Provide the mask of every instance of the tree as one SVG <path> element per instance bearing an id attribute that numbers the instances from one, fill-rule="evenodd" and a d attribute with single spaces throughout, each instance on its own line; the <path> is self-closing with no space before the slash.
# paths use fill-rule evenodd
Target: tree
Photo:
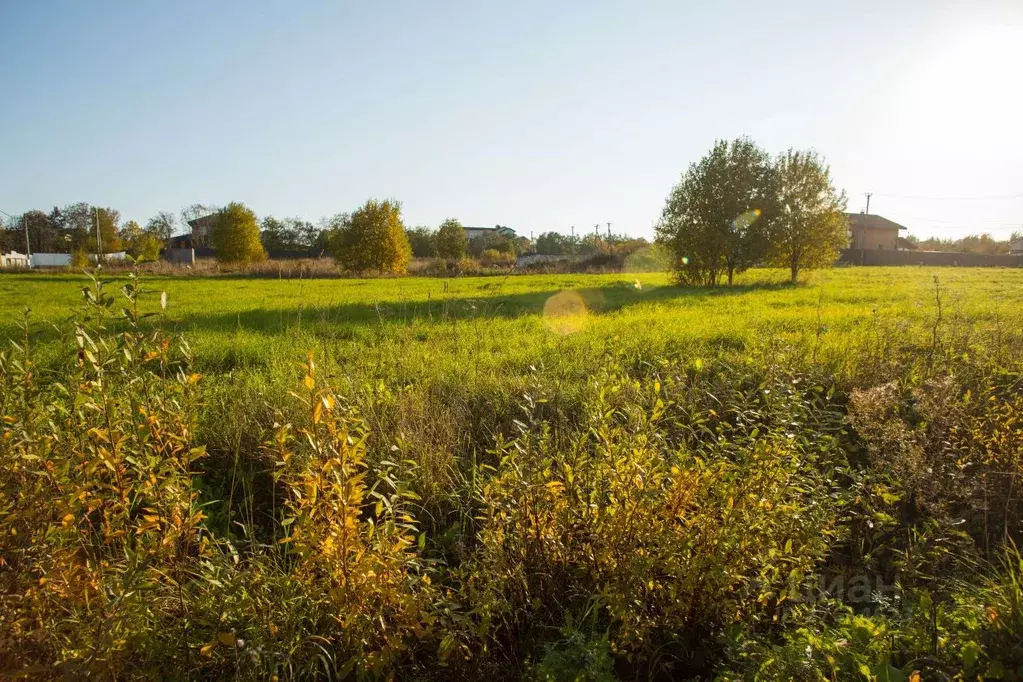
<path id="1" fill-rule="evenodd" d="M 93 216 L 94 225 L 89 237 L 88 250 L 95 253 L 112 253 L 121 251 L 123 247 L 119 233 L 120 213 L 116 210 L 108 207 L 104 208 L 93 207 Z M 100 240 L 97 245 L 96 226 L 97 222 Z"/>
<path id="2" fill-rule="evenodd" d="M 678 282 L 715 285 L 723 273 L 732 285 L 734 274 L 752 266 L 765 256 L 768 246 L 768 211 L 770 207 L 772 169 L 769 155 L 748 138 L 740 138 L 730 142 L 718 140 L 711 151 L 698 162 L 691 165 L 679 184 L 674 187 L 666 202 L 661 219 L 656 229 L 658 241 L 673 253 L 673 268 Z"/>
<path id="3" fill-rule="evenodd" d="M 393 200 L 379 201 L 371 198 L 350 216 L 350 220 L 338 226 L 332 244 L 332 249 L 335 259 L 346 269 L 359 272 L 375 269 L 383 273 L 405 274 L 411 257 L 411 247 L 401 217 L 400 203 Z"/>
<path id="4" fill-rule="evenodd" d="M 146 232 L 163 242 L 169 241 L 173 235 L 176 223 L 176 219 L 173 213 L 166 211 L 160 211 L 147 222 L 145 229 Z"/>
<path id="5" fill-rule="evenodd" d="M 263 219 L 261 226 L 261 236 L 263 245 L 267 251 L 302 251 L 315 249 L 319 235 L 319 230 L 310 223 L 299 218 L 292 218 L 280 219 L 272 216 L 268 216 Z"/>
<path id="6" fill-rule="evenodd" d="M 489 232 L 474 238 L 468 242 L 468 251 L 473 257 L 479 258 L 486 250 L 494 250 L 500 253 L 515 254 L 516 250 L 515 244 L 513 240 L 506 236 L 495 231 Z"/>
<path id="7" fill-rule="evenodd" d="M 454 260 L 462 258 L 467 251 L 468 243 L 464 228 L 458 220 L 453 218 L 448 218 L 440 225 L 436 236 L 437 252 L 440 257 Z"/>
<path id="8" fill-rule="evenodd" d="M 801 269 L 827 267 L 834 263 L 840 250 L 847 242 L 848 225 L 844 213 L 846 202 L 845 193 L 838 193 L 832 185 L 829 168 L 817 153 L 790 150 L 777 158 L 774 175 L 776 213 L 771 223 L 771 244 L 770 263 L 790 269 L 791 281 L 795 282 Z"/>
<path id="9" fill-rule="evenodd" d="M 265 261 L 266 255 L 260 240 L 259 222 L 253 211 L 240 202 L 232 202 L 214 214 L 211 224 L 209 237 L 217 260 L 221 262 L 244 263 Z"/>
<path id="10" fill-rule="evenodd" d="M 86 250 L 91 242 L 94 246 L 95 229 L 94 224 L 94 211 L 86 202 L 79 202 L 59 208 L 55 207 L 50 215 L 51 222 L 69 237 L 71 250 Z"/>
<path id="11" fill-rule="evenodd" d="M 261 241 L 265 250 L 272 251 L 289 250 L 293 241 L 293 237 L 285 223 L 281 220 L 272 216 L 267 216 L 262 220 L 261 227 Z"/>
<path id="12" fill-rule="evenodd" d="M 534 245 L 534 249 L 537 254 L 550 255 L 566 255 L 572 253 L 574 245 L 572 238 L 560 234 L 555 232 L 545 232 L 538 237 Z"/>
<path id="13" fill-rule="evenodd" d="M 129 221 L 121 230 L 121 238 L 125 249 L 132 257 L 142 261 L 154 261 L 158 259 L 165 242 L 152 232 L 145 230 L 135 221 Z"/>
<path id="14" fill-rule="evenodd" d="M 407 236 L 409 240 L 413 256 L 419 258 L 437 257 L 437 243 L 436 239 L 437 235 L 433 230 L 425 226 L 418 226 L 407 231 Z"/>

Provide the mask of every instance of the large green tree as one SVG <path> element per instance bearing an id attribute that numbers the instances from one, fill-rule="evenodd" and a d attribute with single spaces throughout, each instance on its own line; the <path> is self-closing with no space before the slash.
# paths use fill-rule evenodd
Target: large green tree
<path id="1" fill-rule="evenodd" d="M 846 205 L 845 195 L 836 191 L 832 183 L 828 166 L 816 152 L 789 150 L 777 158 L 773 175 L 775 211 L 770 224 L 771 239 L 770 262 L 779 267 L 787 267 L 790 271 L 791 281 L 795 282 L 801 270 L 829 266 L 836 260 L 839 251 L 847 242 L 847 222 L 844 212 Z"/>
<path id="2" fill-rule="evenodd" d="M 772 164 L 768 154 L 747 137 L 730 141 L 717 141 L 709 153 L 691 166 L 669 196 L 656 230 L 658 241 L 669 249 L 673 257 L 673 269 L 678 282 L 715 285 L 723 274 L 731 285 L 735 273 L 748 269 L 766 256 L 768 249 L 768 213 L 771 206 Z"/>
<path id="3" fill-rule="evenodd" d="M 437 253 L 441 258 L 452 259 L 460 259 L 465 255 L 468 247 L 468 242 L 464 228 L 458 220 L 453 218 L 447 218 L 440 226 L 436 234 Z"/>
<path id="4" fill-rule="evenodd" d="M 235 201 L 215 213 L 210 230 L 210 242 L 215 251 L 215 257 L 219 262 L 242 263 L 258 262 L 266 259 L 266 255 L 260 239 L 259 223 L 254 212 L 243 204 Z"/>
<path id="5" fill-rule="evenodd" d="M 405 274 L 411 257 L 411 247 L 402 221 L 400 203 L 393 200 L 381 201 L 370 199 L 337 227 L 332 244 L 332 249 L 335 259 L 346 269 L 358 272 L 377 270 L 383 273 Z"/>

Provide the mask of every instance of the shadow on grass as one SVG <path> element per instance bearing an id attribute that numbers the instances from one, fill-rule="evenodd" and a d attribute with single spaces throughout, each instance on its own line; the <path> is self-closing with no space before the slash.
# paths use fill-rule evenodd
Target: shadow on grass
<path id="1" fill-rule="evenodd" d="M 468 321 L 480 319 L 514 319 L 525 316 L 542 314 L 547 300 L 564 290 L 546 290 L 516 294 L 499 294 L 420 301 L 388 301 L 375 304 L 347 303 L 279 308 L 262 307 L 232 312 L 207 311 L 187 313 L 171 322 L 171 326 L 178 331 L 229 332 L 243 330 L 267 333 L 280 333 L 305 327 L 311 330 L 383 327 L 421 323 Z M 788 283 L 753 284 L 719 287 L 691 287 L 665 286 L 640 289 L 626 282 L 615 285 L 592 288 L 571 289 L 579 294 L 589 311 L 596 314 L 611 313 L 636 304 L 664 303 L 694 301 L 742 295 L 756 291 L 786 290 L 794 287 Z"/>

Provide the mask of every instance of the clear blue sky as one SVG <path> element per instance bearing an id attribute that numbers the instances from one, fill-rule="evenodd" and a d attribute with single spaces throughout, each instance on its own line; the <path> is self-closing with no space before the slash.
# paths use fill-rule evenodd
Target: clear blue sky
<path id="1" fill-rule="evenodd" d="M 407 223 L 435 225 L 450 215 L 472 225 L 506 224 L 525 234 L 612 222 L 614 231 L 649 237 L 667 194 L 681 173 L 718 139 L 746 134 L 774 153 L 790 146 L 815 148 L 828 158 L 837 186 L 848 191 L 850 211 L 863 208 L 864 192 L 875 191 L 870 210 L 903 223 L 915 234 L 951 236 L 986 230 L 1003 238 L 1023 225 L 1023 5 L 1020 0 L 949 3 L 933 0 L 762 3 L 758 2 L 379 2 L 133 2 L 13 0 L 0 4 L 3 47 L 0 57 L 0 209 L 12 213 L 81 201 L 111 206 L 140 223 L 162 208 L 176 212 L 189 203 L 246 202 L 258 213 L 311 219 L 352 209 L 369 197 L 401 199 Z"/>

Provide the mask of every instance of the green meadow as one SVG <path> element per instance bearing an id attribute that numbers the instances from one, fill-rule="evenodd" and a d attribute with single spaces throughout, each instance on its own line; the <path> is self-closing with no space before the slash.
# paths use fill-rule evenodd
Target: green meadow
<path id="1" fill-rule="evenodd" d="M 608 345 L 637 358 L 669 352 L 753 353 L 777 343 L 817 353 L 817 359 L 840 372 L 857 359 L 848 351 L 893 326 L 914 336 L 927 333 L 938 314 L 938 297 L 942 298 L 944 325 L 969 319 L 971 324 L 1017 325 L 1023 310 L 1023 271 L 1006 269 L 920 268 L 846 268 L 815 273 L 797 287 L 788 285 L 784 271 L 755 270 L 742 274 L 734 287 L 686 288 L 673 286 L 665 274 L 515 276 L 470 278 L 320 279 L 316 280 L 170 277 L 146 279 L 142 305 L 159 312 L 159 293 L 166 292 L 165 328 L 185 335 L 196 353 L 198 369 L 214 375 L 235 371 L 274 373 L 304 359 L 307 353 L 343 364 L 348 372 L 361 376 L 394 374 L 406 380 L 440 376 L 514 375 L 543 362 L 587 372 L 587 351 Z M 0 334 L 14 337 L 26 308 L 33 335 L 48 343 L 81 311 L 84 275 L 9 275 L 0 278 Z M 118 276 L 108 285 L 116 289 Z"/>

